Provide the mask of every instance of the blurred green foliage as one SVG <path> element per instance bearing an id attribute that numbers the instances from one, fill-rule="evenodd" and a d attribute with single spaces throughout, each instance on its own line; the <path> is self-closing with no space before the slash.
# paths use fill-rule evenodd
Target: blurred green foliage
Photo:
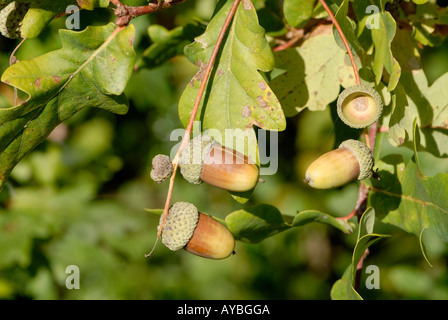
<path id="1" fill-rule="evenodd" d="M 178 141 L 170 141 L 170 133 L 181 126 L 177 110 L 177 103 L 184 88 L 197 71 L 185 57 L 176 57 L 158 68 L 136 72 L 126 88 L 131 108 L 126 115 L 120 116 L 96 109 L 85 110 L 58 127 L 51 136 L 16 167 L 0 195 L 0 299 L 329 299 L 331 287 L 350 263 L 356 235 L 346 235 L 326 225 L 312 224 L 286 231 L 255 245 L 237 242 L 236 255 L 221 261 L 211 261 L 183 252 L 171 252 L 159 242 L 150 259 L 145 257 L 155 243 L 158 219 L 143 208 L 162 208 L 169 183 L 157 184 L 149 178 L 151 158 L 158 153 L 168 154 Z M 276 175 L 263 177 L 266 181 L 257 187 L 248 204 L 240 205 L 227 192 L 205 185 L 190 185 L 178 175 L 174 189 L 173 201 L 191 201 L 202 211 L 224 219 L 226 214 L 250 204 L 267 203 L 275 206 L 284 214 L 295 215 L 298 210 L 315 209 L 337 216 L 344 216 L 352 210 L 357 198 L 358 186 L 355 182 L 337 190 L 311 192 L 302 181 L 307 164 L 318 155 L 333 148 L 335 128 L 329 111 L 313 112 L 305 111 L 288 120 L 286 131 L 279 133 L 279 169 Z M 429 231 L 424 231 L 423 240 L 432 269 L 423 257 L 416 237 L 397 228 L 377 222 L 375 229 L 393 236 L 373 244 L 364 265 L 378 265 L 380 272 L 380 289 L 367 289 L 361 280 L 360 294 L 367 299 L 448 299 L 447 245 Z M 189 2 L 156 15 L 139 17 L 133 21 L 136 28 L 135 50 L 141 55 L 150 42 L 145 29 L 152 23 L 158 23 L 169 29 L 191 21 L 193 17 L 208 18 L 213 8 L 207 0 Z M 30 58 L 59 47 L 56 31 L 64 22 L 56 19 L 40 37 L 27 41 L 17 54 L 19 59 Z M 430 80 L 448 71 L 447 42 L 443 46 L 422 51 L 423 64 Z M 421 153 L 422 171 L 427 175 L 448 171 L 447 161 Z M 16 43 L 0 37 L 0 73 L 8 66 L 9 55 Z M 65 284 L 69 264 L 80 268 L 80 289 L 67 290 Z M 1 84 L 0 106 L 4 107 L 10 100 L 12 90 Z M 385 136 L 380 134 L 383 155 L 392 150 Z M 98 16 L 93 12 L 82 22 L 88 24 Z M 412 157 L 409 149 L 399 149 L 406 158 Z"/>

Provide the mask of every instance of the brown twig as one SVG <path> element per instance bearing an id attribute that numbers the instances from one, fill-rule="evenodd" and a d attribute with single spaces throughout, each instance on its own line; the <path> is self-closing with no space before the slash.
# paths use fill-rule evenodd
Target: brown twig
<path id="1" fill-rule="evenodd" d="M 356 84 L 361 84 L 359 74 L 355 60 L 347 40 L 339 24 L 336 19 L 331 10 L 325 2 L 324 0 L 319 0 L 321 4 L 325 10 L 328 14 L 339 34 L 340 35 L 344 45 L 345 46 L 351 62 L 355 76 Z"/>
<path id="2" fill-rule="evenodd" d="M 199 106 L 215 61 L 227 30 L 241 0 L 235 0 L 227 16 L 219 35 L 206 68 L 191 114 L 184 136 L 180 146 L 173 160 L 173 173 L 170 179 L 170 184 L 162 216 L 162 220 L 159 226 L 156 243 L 150 252 L 144 256 L 149 257 L 152 253 L 163 229 L 169 210 L 176 172 L 178 167 L 178 159 L 182 150 L 188 143 Z"/>
<path id="3" fill-rule="evenodd" d="M 156 3 L 150 3 L 145 6 L 135 6 L 135 7 L 122 4 L 119 0 L 111 0 L 112 3 L 117 7 L 114 13 L 117 17 L 116 22 L 115 22 L 117 26 L 122 26 L 126 25 L 133 19 L 139 16 L 147 14 L 152 13 L 172 7 L 178 4 L 185 2 L 187 0 L 182 0 L 160 1 Z"/>
<path id="4" fill-rule="evenodd" d="M 303 38 L 304 34 L 304 29 L 294 29 L 291 31 L 292 35 L 291 38 L 283 43 L 279 45 L 272 50 L 275 52 L 285 50 L 292 47 L 293 46 L 299 41 Z"/>
<path id="5" fill-rule="evenodd" d="M 354 288 L 356 292 L 359 292 L 361 280 L 363 265 L 364 261 L 368 255 L 370 250 L 366 249 L 363 254 L 358 263 L 356 267 L 355 275 L 355 279 Z"/>

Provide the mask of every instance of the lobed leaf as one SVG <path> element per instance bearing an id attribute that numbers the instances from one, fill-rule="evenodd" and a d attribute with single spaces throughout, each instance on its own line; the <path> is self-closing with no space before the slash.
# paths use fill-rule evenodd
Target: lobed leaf
<path id="1" fill-rule="evenodd" d="M 96 27 L 89 27 L 81 32 L 64 30 L 59 31 L 63 48 L 29 60 L 24 60 L 9 67 L 2 76 L 2 81 L 23 91 L 29 95 L 26 101 L 16 106 L 0 109 L 0 187 L 3 185 L 10 172 L 23 157 L 46 138 L 57 125 L 85 107 L 91 106 L 101 108 L 119 114 L 124 114 L 128 111 L 127 100 L 123 92 L 127 82 L 132 72 L 135 59 L 132 43 L 135 29 L 131 26 L 115 35 L 115 27 L 112 23 L 106 26 Z"/>
<path id="2" fill-rule="evenodd" d="M 375 14 L 373 18 L 379 19 L 379 28 L 372 28 L 372 38 L 375 48 L 375 53 L 373 61 L 373 69 L 375 76 L 376 83 L 379 83 L 383 76 L 383 68 L 389 73 L 388 90 L 391 91 L 396 87 L 401 74 L 401 69 L 400 65 L 394 57 L 393 57 L 391 49 L 391 44 L 394 38 L 396 29 L 396 22 L 389 12 L 382 12 Z"/>
<path id="3" fill-rule="evenodd" d="M 324 110 L 328 104 L 336 100 L 339 94 L 341 84 L 345 87 L 354 84 L 354 75 L 351 65 L 345 58 L 345 53 L 337 45 L 331 32 L 331 26 L 325 25 L 317 28 L 303 44 L 299 47 L 292 49 L 281 51 L 275 53 L 276 65 L 277 69 L 285 70 L 283 73 L 271 80 L 270 85 L 275 93 L 279 98 L 286 116 L 291 117 L 297 114 L 306 108 L 312 111 Z"/>
<path id="4" fill-rule="evenodd" d="M 284 131 L 286 123 L 282 109 L 278 100 L 258 70 L 269 71 L 275 66 L 272 51 L 265 37 L 264 29 L 259 25 L 255 9 L 250 1 L 244 0 L 240 4 L 231 23 L 222 44 L 205 92 L 200 105 L 196 120 L 201 122 L 202 130 L 211 130 L 210 135 L 223 144 L 239 151 L 258 162 L 258 149 L 249 148 L 257 145 L 253 125 L 268 130 Z M 214 15 L 204 34 L 196 38 L 195 42 L 185 48 L 185 53 L 188 58 L 199 67 L 199 71 L 187 86 L 182 95 L 179 102 L 179 115 L 182 122 L 186 127 L 189 120 L 202 80 L 203 75 L 224 22 L 232 5 L 233 1 L 219 1 Z M 249 139 L 248 143 L 235 146 L 234 140 L 240 140 L 238 136 Z M 237 138 L 225 139 L 227 131 L 236 132 Z"/>
<path id="5" fill-rule="evenodd" d="M 414 120 L 417 119 L 419 139 L 417 146 L 419 151 L 426 151 L 438 157 L 448 157 L 448 103 L 448 96 L 445 89 L 448 84 L 448 75 L 444 74 L 430 85 L 422 68 L 420 59 L 411 30 L 398 29 L 392 45 L 392 51 L 397 60 L 402 67 L 402 73 L 395 89 L 391 94 L 392 102 L 390 103 L 391 113 L 383 118 L 382 122 L 384 126 L 390 126 L 388 131 L 392 144 L 401 145 L 414 149 L 413 132 Z M 405 46 L 408 50 L 402 50 Z"/>
<path id="6" fill-rule="evenodd" d="M 448 242 L 448 236 L 446 230 L 448 230 L 448 174 L 442 172 L 435 175 L 434 177 L 426 176 L 420 171 L 418 160 L 417 147 L 415 147 L 415 155 L 405 166 L 401 156 L 388 156 L 382 159 L 378 163 L 380 180 L 372 182 L 370 201 L 384 222 L 397 226 L 406 231 L 414 234 L 420 238 L 423 231 L 427 228 L 433 228 L 442 240 Z M 414 127 L 414 134 L 418 134 L 415 120 Z"/>

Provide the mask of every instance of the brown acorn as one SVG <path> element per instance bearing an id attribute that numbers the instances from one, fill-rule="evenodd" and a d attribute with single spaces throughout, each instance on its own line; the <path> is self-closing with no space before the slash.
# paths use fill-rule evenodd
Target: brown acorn
<path id="1" fill-rule="evenodd" d="M 223 259 L 228 257 L 234 252 L 235 242 L 233 235 L 225 226 L 210 216 L 200 212 L 193 204 L 186 202 L 176 202 L 170 209 L 162 231 L 162 242 L 171 250 L 176 251 L 180 249 L 184 249 L 188 252 L 205 258 L 214 259 Z"/>
<path id="2" fill-rule="evenodd" d="M 243 154 L 230 148 L 222 146 L 211 137 L 206 135 L 199 135 L 191 140 L 183 150 L 179 161 L 180 171 L 184 178 L 191 183 L 198 184 L 205 182 L 209 184 L 229 191 L 240 192 L 248 191 L 254 188 L 258 182 L 259 178 L 259 169 L 257 165 L 250 161 L 250 159 Z"/>

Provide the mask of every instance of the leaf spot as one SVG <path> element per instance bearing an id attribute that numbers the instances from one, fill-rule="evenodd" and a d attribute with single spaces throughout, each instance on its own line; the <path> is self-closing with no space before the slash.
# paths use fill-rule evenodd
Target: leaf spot
<path id="1" fill-rule="evenodd" d="M 268 89 L 267 88 L 267 86 L 265 82 L 264 81 L 260 81 L 258 84 L 259 89 L 264 90 Z"/>
<path id="2" fill-rule="evenodd" d="M 267 102 L 267 101 L 264 100 L 262 96 L 258 96 L 257 98 L 257 102 L 261 105 L 262 108 L 267 108 L 269 106 Z"/>
<path id="3" fill-rule="evenodd" d="M 199 66 L 199 70 L 195 76 L 192 79 L 189 84 L 192 88 L 194 85 L 194 81 L 196 80 L 200 82 L 202 82 L 203 78 L 204 78 L 204 74 L 206 70 L 207 66 L 207 64 L 205 64 L 200 60 L 195 64 Z"/>
<path id="4" fill-rule="evenodd" d="M 247 125 L 246 124 L 246 128 L 250 128 L 253 127 L 254 124 L 256 126 L 262 128 L 264 127 L 263 123 L 260 122 L 255 119 L 252 122 Z"/>
<path id="5" fill-rule="evenodd" d="M 252 111 L 251 110 L 249 105 L 246 105 L 242 110 L 242 116 L 246 118 L 251 116 Z"/>
<path id="6" fill-rule="evenodd" d="M 54 80 L 55 84 L 59 84 L 61 80 L 62 79 L 58 76 L 52 76 L 53 80 Z"/>
<path id="7" fill-rule="evenodd" d="M 34 81 L 34 85 L 38 88 L 40 87 L 41 82 L 41 78 L 39 77 Z"/>
<path id="8" fill-rule="evenodd" d="M 253 5 L 251 1 L 249 0 L 243 0 L 242 3 L 243 1 L 243 6 L 245 10 L 251 10 L 253 9 Z"/>

